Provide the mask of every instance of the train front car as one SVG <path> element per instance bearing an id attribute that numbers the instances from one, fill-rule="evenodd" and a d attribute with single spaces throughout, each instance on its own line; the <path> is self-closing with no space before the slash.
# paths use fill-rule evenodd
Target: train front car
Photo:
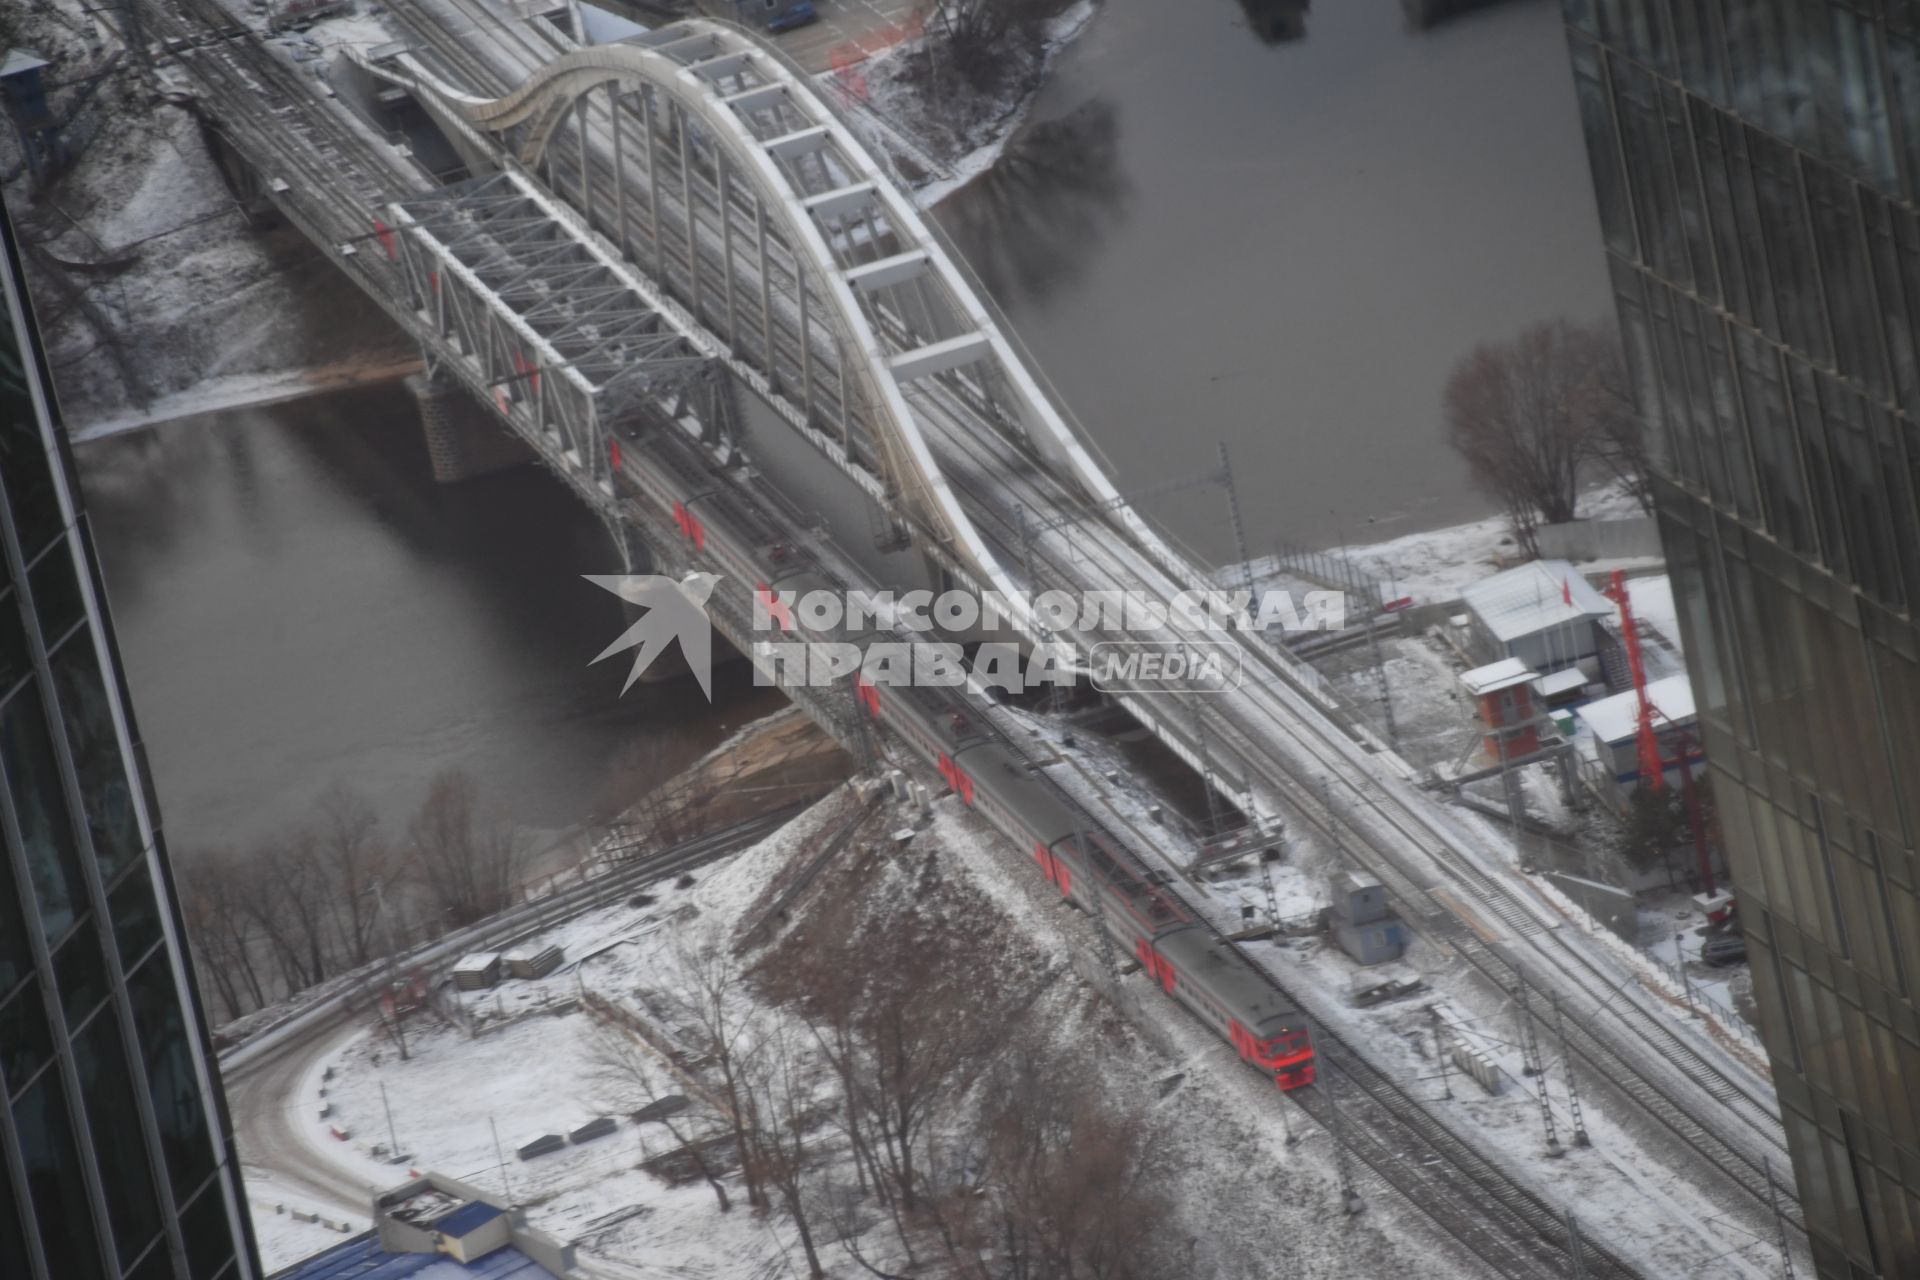
<path id="1" fill-rule="evenodd" d="M 1271 1075 L 1279 1089 L 1290 1090 L 1310 1084 L 1315 1080 L 1315 1058 L 1305 1017 L 1239 949 L 1203 928 L 1176 932 L 1161 939 L 1157 946 L 1168 991 L 1218 1031 L 1248 1063 Z"/>

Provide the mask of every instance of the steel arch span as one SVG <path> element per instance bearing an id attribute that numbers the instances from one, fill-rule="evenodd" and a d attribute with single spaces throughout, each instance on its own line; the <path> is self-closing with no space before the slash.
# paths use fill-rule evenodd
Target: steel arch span
<path id="1" fill-rule="evenodd" d="M 928 442 L 921 417 L 932 409 L 1018 441 L 1087 502 L 1108 512 L 1153 551 L 1165 549 L 1121 498 L 1017 353 L 963 267 L 884 168 L 799 73 L 749 34 L 719 23 L 690 19 L 623 43 L 579 48 L 547 61 L 513 91 L 492 100 L 464 92 L 409 54 L 377 72 L 408 83 L 522 165 L 545 170 L 548 185 L 644 272 L 680 315 L 716 339 L 729 362 L 797 427 L 900 517 L 941 559 L 982 585 L 1008 591 L 1012 584 L 963 509 Z"/>

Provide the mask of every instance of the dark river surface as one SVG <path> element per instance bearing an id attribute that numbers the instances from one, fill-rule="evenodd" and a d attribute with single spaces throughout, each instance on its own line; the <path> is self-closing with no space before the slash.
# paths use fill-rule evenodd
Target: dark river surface
<path id="1" fill-rule="evenodd" d="M 1438 402 L 1448 367 L 1474 344 L 1553 316 L 1596 317 L 1606 309 L 1602 263 L 1556 4 L 1516 0 L 1422 35 L 1406 32 L 1394 0 L 1363 0 L 1308 10 L 1303 42 L 1263 44 L 1236 0 L 1109 0 L 1088 32 L 1060 58 L 1027 132 L 1000 167 L 946 202 L 941 215 L 1129 489 L 1204 469 L 1219 439 L 1230 445 L 1256 551 L 1278 538 L 1323 544 L 1368 522 L 1402 533 L 1484 513 L 1440 436 Z M 528 468 L 446 489 L 431 482 L 408 393 L 392 386 L 177 421 L 83 445 L 78 454 L 138 714 L 175 847 L 268 840 L 336 779 L 369 793 L 394 837 L 437 769 L 467 768 L 490 797 L 535 829 L 564 830 L 603 805 L 612 764 L 629 743 L 658 741 L 688 754 L 781 702 L 772 691 L 747 689 L 744 663 L 718 668 L 714 709 L 686 681 L 618 694 L 624 663 L 586 664 L 622 627 L 618 603 L 577 575 L 618 570 L 597 523 L 550 477 Z M 1147 508 L 1214 558 L 1229 552 L 1218 493 L 1191 493 Z"/>
<path id="2" fill-rule="evenodd" d="M 1313 545 L 1427 529 L 1486 514 L 1440 431 L 1440 393 L 1451 365 L 1480 341 L 1507 338 L 1538 319 L 1610 317 L 1600 239 L 1557 2 L 1510 0 L 1420 34 L 1407 30 L 1396 0 L 1335 0 L 1306 10 L 1304 40 L 1265 44 L 1249 21 L 1276 26 L 1264 0 L 1109 0 L 1084 35 L 1060 56 L 1024 135 L 1001 165 L 942 204 L 939 216 L 1129 491 L 1209 468 L 1216 440 L 1229 444 L 1254 551 L 1280 538 Z M 1143 504 L 1213 560 L 1230 556 L 1217 490 Z"/>
<path id="3" fill-rule="evenodd" d="M 785 701 L 775 690 L 749 688 L 746 663 L 719 664 L 711 709 L 691 681 L 638 685 L 623 697 L 624 657 L 587 665 L 624 627 L 620 602 L 578 575 L 621 571 L 601 526 L 557 480 L 530 466 L 444 488 L 431 480 L 411 395 L 397 384 L 264 407 L 220 412 L 86 443 L 77 452 L 135 708 L 147 742 L 167 828 L 176 849 L 260 841 L 305 815 L 317 793 L 337 779 L 366 792 L 396 839 L 434 772 L 467 769 L 486 797 L 539 833 L 582 822 L 606 800 L 614 764 L 634 741 L 663 740 L 683 759 Z"/>

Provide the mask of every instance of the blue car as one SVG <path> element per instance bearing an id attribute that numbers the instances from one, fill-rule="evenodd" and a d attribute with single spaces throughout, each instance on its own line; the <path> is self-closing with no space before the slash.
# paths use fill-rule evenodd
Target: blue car
<path id="1" fill-rule="evenodd" d="M 759 14 L 762 25 L 770 33 L 776 34 L 811 24 L 818 20 L 818 12 L 812 0 L 765 0 Z"/>

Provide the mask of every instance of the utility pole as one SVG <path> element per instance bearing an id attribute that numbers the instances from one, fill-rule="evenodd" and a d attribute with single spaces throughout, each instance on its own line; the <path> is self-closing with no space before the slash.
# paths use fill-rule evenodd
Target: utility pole
<path id="1" fill-rule="evenodd" d="M 1377 632 L 1373 618 L 1368 618 L 1366 625 L 1371 654 L 1379 687 L 1385 727 L 1393 750 L 1398 752 L 1399 744 L 1390 685 L 1377 640 Z"/>
<path id="2" fill-rule="evenodd" d="M 1365 1210 L 1365 1202 L 1358 1192 L 1352 1176 L 1350 1152 L 1348 1152 L 1344 1118 L 1338 1103 L 1334 1080 L 1340 1073 L 1333 1060 L 1323 1052 L 1320 1061 L 1328 1068 L 1327 1095 L 1329 1110 L 1332 1122 L 1329 1128 L 1334 1140 L 1338 1180 L 1343 1210 L 1350 1216 Z"/>
<path id="3" fill-rule="evenodd" d="M 497 1123 L 491 1114 L 489 1120 L 490 1129 L 496 1152 L 496 1158 L 503 1185 L 503 1191 L 510 1204 L 512 1201 L 512 1194 L 507 1172 L 507 1168 L 497 1131 Z"/>
<path id="4" fill-rule="evenodd" d="M 1201 699 L 1194 699 L 1194 718 L 1197 751 L 1208 810 L 1209 837 L 1217 837 L 1221 832 L 1222 824 L 1210 758 L 1210 747 L 1206 728 L 1204 708 Z"/>
<path id="5" fill-rule="evenodd" d="M 1538 1097 L 1546 1143 L 1546 1152 L 1549 1157 L 1559 1157 L 1565 1153 L 1559 1141 L 1547 1088 L 1547 1078 L 1541 1059 L 1527 997 L 1527 990 L 1523 974 L 1519 974 L 1515 992 L 1524 1065 L 1523 1074 L 1533 1077 L 1539 1086 Z"/>
<path id="6" fill-rule="evenodd" d="M 1244 587 L 1250 593 L 1250 613 L 1257 616 L 1258 606 L 1251 599 L 1255 586 L 1243 521 L 1226 442 L 1222 440 L 1217 443 L 1217 452 L 1221 481 L 1226 491 L 1229 517 L 1235 544 L 1235 551 Z"/>
<path id="7" fill-rule="evenodd" d="M 1763 1176 L 1767 1185 L 1769 1204 L 1775 1223 L 1777 1244 L 1781 1259 L 1783 1280 L 1795 1280 L 1795 1270 L 1785 1220 L 1780 1209 L 1771 1172 L 1771 1159 L 1763 1156 Z"/>
<path id="8" fill-rule="evenodd" d="M 1571 1275 L 1577 1280 L 1584 1280 L 1587 1274 L 1577 1220 L 1569 1205 L 1564 1212 L 1568 1235 L 1568 1246 L 1571 1268 Z"/>
<path id="9" fill-rule="evenodd" d="M 377 877 L 372 885 L 384 930 L 387 936 L 386 995 L 390 1023 L 402 1060 L 408 1060 L 410 1056 L 407 1046 L 395 977 L 398 951 L 393 934 L 392 918 L 385 901 L 383 887 Z"/>
<path id="10" fill-rule="evenodd" d="M 1444 1038 L 1445 1023 L 1437 1007 L 1430 1008 L 1434 1023 L 1433 1034 L 1437 1060 L 1441 1074 L 1445 1100 L 1453 1100 L 1454 1096 L 1451 1089 L 1449 1056 Z"/>
<path id="11" fill-rule="evenodd" d="M 1259 858 L 1260 873 L 1266 908 L 1270 924 L 1278 931 L 1280 924 L 1276 890 L 1271 871 L 1270 849 L 1263 849 Z"/>
<path id="12" fill-rule="evenodd" d="M 1321 798 L 1327 817 L 1327 828 L 1334 842 L 1336 851 L 1344 862 L 1347 857 L 1331 798 L 1331 784 L 1327 775 L 1321 774 L 1319 779 Z"/>
<path id="13" fill-rule="evenodd" d="M 1583 1115 L 1577 1090 L 1577 1084 L 1570 1051 L 1566 1037 L 1560 1003 L 1556 995 L 1552 1003 L 1553 1015 L 1567 1081 L 1568 1097 L 1573 1129 L 1572 1139 L 1575 1146 L 1586 1147 L 1591 1145 L 1589 1136 L 1584 1127 Z"/>
<path id="14" fill-rule="evenodd" d="M 380 1084 L 383 1108 L 389 1129 L 389 1154 L 391 1163 L 398 1163 L 403 1156 L 398 1142 L 386 1086 L 383 1079 Z"/>

